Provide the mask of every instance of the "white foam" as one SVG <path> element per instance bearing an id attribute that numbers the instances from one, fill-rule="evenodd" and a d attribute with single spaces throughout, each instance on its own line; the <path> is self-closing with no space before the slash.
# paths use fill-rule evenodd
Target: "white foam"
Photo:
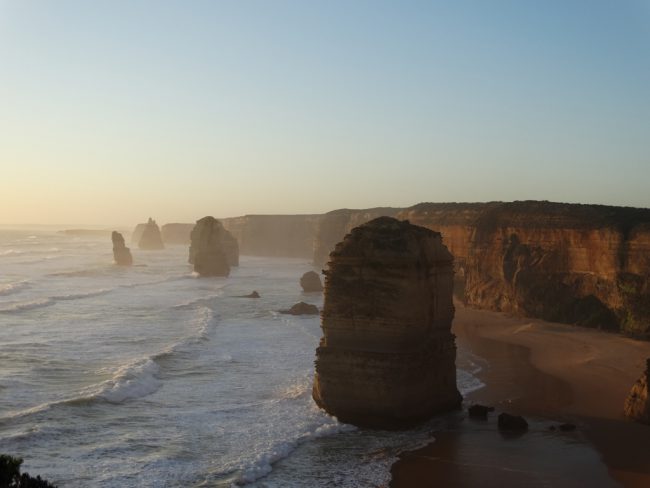
<path id="1" fill-rule="evenodd" d="M 48 306 L 53 304 L 56 302 L 50 298 L 43 298 L 30 301 L 22 302 L 15 302 L 0 308 L 0 313 L 11 313 L 25 311 Z"/>
<path id="2" fill-rule="evenodd" d="M 27 287 L 30 281 L 26 280 L 22 280 L 17 282 L 4 284 L 0 285 L 0 295 L 8 295 L 19 291 Z"/>
<path id="3" fill-rule="evenodd" d="M 0 252 L 0 256 L 7 256 L 24 254 L 26 252 L 23 250 L 7 249 L 9 250 L 1 251 Z"/>
<path id="4" fill-rule="evenodd" d="M 87 292 L 83 293 L 78 293 L 63 295 L 53 296 L 49 298 L 57 301 L 61 301 L 81 299 L 87 298 L 104 295 L 114 290 L 116 288 L 104 288 L 106 289 L 101 289 Z"/>
<path id="5" fill-rule="evenodd" d="M 127 400 L 139 398 L 150 395 L 156 391 L 161 387 L 162 382 L 157 376 L 160 370 L 159 366 L 152 358 L 142 358 L 126 364 L 117 369 L 112 378 L 100 384 L 86 389 L 82 391 L 82 398 L 97 398 L 105 400 L 111 403 L 121 403 Z"/>
<path id="6" fill-rule="evenodd" d="M 268 450 L 256 456 L 254 460 L 242 468 L 234 484 L 239 486 L 252 483 L 259 479 L 268 475 L 272 470 L 272 465 L 278 461 L 287 457 L 300 445 L 311 440 L 331 435 L 342 432 L 347 432 L 357 430 L 354 426 L 340 423 L 334 418 L 323 413 L 322 415 L 324 422 L 314 426 L 314 428 L 305 432 L 292 440 L 277 443 Z"/>

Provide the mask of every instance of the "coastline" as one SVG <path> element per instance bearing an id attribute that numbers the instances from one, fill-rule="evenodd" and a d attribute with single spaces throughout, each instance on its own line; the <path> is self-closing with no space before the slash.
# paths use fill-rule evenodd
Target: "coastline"
<path id="1" fill-rule="evenodd" d="M 474 355 L 485 360 L 485 366 L 477 375 L 486 386 L 467 395 L 463 404 L 480 403 L 497 407 L 487 423 L 467 419 L 466 411 L 450 414 L 444 428 L 433 434 L 435 441 L 422 449 L 402 454 L 391 470 L 393 488 L 428 486 L 464 487 L 477 486 L 624 486 L 633 488 L 650 486 L 650 427 L 626 420 L 622 413 L 624 400 L 633 384 L 644 370 L 646 357 L 650 357 L 650 342 L 637 341 L 615 334 L 528 318 L 512 317 L 502 313 L 470 309 L 458 304 L 453 329 L 456 335 L 459 352 Z M 496 415 L 503 411 L 525 415 L 531 425 L 529 432 L 517 437 L 499 435 L 496 425 Z M 551 432 L 550 426 L 569 421 L 579 426 L 574 433 Z"/>

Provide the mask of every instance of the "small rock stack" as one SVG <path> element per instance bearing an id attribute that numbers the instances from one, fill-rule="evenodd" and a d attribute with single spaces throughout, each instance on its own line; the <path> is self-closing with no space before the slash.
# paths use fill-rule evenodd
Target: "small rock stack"
<path id="1" fill-rule="evenodd" d="M 132 265 L 132 256 L 129 248 L 125 246 L 125 241 L 122 235 L 118 231 L 113 231 L 111 236 L 113 245 L 113 250 L 114 260 L 117 265 L 129 266 Z"/>
<path id="2" fill-rule="evenodd" d="M 308 271 L 302 275 L 300 280 L 300 284 L 304 292 L 322 292 L 323 288 L 322 283 L 319 276 L 316 272 L 312 271 Z"/>
<path id="3" fill-rule="evenodd" d="M 149 218 L 147 223 L 144 227 L 143 231 L 138 243 L 138 248 L 145 250 L 157 250 L 164 249 L 164 246 L 160 230 L 156 222 L 151 218 Z"/>
<path id="4" fill-rule="evenodd" d="M 323 337 L 316 352 L 316 371 L 313 388 L 313 398 L 318 405 L 343 422 L 373 428 L 399 428 L 420 422 L 439 412 L 459 407 L 462 399 L 456 387 L 455 340 L 450 331 L 454 310 L 452 299 L 453 283 L 453 258 L 443 243 L 439 233 L 388 217 L 380 217 L 352 230 L 330 255 L 329 269 L 325 272 L 325 293 L 322 320 Z"/>

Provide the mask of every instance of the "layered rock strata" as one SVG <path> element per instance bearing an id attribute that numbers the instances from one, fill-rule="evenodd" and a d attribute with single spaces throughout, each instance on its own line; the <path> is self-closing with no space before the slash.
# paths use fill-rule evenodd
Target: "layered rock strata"
<path id="1" fill-rule="evenodd" d="M 388 217 L 381 217 L 355 228 L 331 253 L 325 280 L 325 299 L 322 314 L 323 337 L 316 352 L 316 369 L 313 388 L 313 398 L 318 405 L 344 422 L 376 428 L 392 428 L 410 425 L 426 419 L 436 413 L 460 406 L 461 398 L 456 386 L 455 342 L 450 330 L 454 312 L 452 300 L 453 278 L 453 258 L 443 243 L 439 233 Z"/>
<path id="2" fill-rule="evenodd" d="M 138 242 L 138 248 L 145 250 L 157 250 L 164 249 L 164 246 L 159 228 L 155 220 L 149 218 L 147 223 L 144 227 L 140 238 Z"/>
<path id="3" fill-rule="evenodd" d="M 633 386 L 631 391 L 625 402 L 624 408 L 624 412 L 627 417 L 645 424 L 650 424 L 650 397 L 649 393 L 650 373 L 650 357 L 646 363 L 646 370 Z"/>
<path id="4" fill-rule="evenodd" d="M 191 233 L 191 242 L 189 252 L 189 263 L 192 264 L 195 272 L 202 276 L 228 276 L 230 272 L 231 262 L 234 258 L 231 238 L 220 222 L 213 217 L 207 216 L 195 222 L 197 223 Z"/>
<path id="5" fill-rule="evenodd" d="M 330 253 L 343 238 L 348 233 L 354 228 L 376 218 L 384 216 L 395 217 L 401 209 L 388 207 L 379 207 L 375 208 L 359 210 L 349 209 L 341 209 L 332 211 L 325 214 L 320 217 L 316 231 L 313 246 L 313 253 L 312 257 L 314 266 L 320 267 L 325 265 L 328 259 Z"/>
<path id="6" fill-rule="evenodd" d="M 308 271 L 302 275 L 300 280 L 300 284 L 304 292 L 321 292 L 323 289 L 322 283 L 320 277 L 316 272 L 312 271 Z"/>
<path id="7" fill-rule="evenodd" d="M 397 218 L 440 232 L 455 258 L 457 296 L 469 306 L 507 312 L 554 321 L 619 331 L 633 336 L 650 338 L 650 209 L 593 205 L 566 204 L 541 201 L 522 201 L 518 202 L 460 203 L 423 203 L 397 212 Z M 355 221 L 364 218 L 368 211 L 342 210 L 325 214 L 315 242 L 314 261 L 318 263 L 327 249 L 333 250 L 333 241 L 343 238 L 347 228 Z"/>
<path id="8" fill-rule="evenodd" d="M 114 260 L 117 265 L 128 266 L 132 265 L 132 256 L 129 248 L 125 246 L 125 241 L 123 235 L 116 231 L 113 231 L 111 235 L 113 247 Z"/>

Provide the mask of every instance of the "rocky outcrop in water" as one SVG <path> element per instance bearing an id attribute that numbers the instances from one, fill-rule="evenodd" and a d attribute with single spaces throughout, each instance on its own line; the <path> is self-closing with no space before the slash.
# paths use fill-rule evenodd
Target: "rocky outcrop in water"
<path id="1" fill-rule="evenodd" d="M 625 402 L 624 408 L 624 412 L 627 417 L 646 424 L 650 424 L 650 397 L 649 393 L 650 375 L 650 357 L 646 363 L 646 370 L 634 385 Z"/>
<path id="2" fill-rule="evenodd" d="M 325 280 L 325 299 L 322 314 L 323 337 L 317 350 L 313 397 L 319 406 L 342 421 L 362 426 L 389 428 L 405 426 L 424 420 L 435 413 L 459 407 L 461 398 L 456 386 L 455 342 L 450 330 L 454 312 L 452 300 L 453 278 L 453 258 L 443 243 L 439 233 L 388 217 L 381 217 L 355 228 L 331 253 Z"/>
<path id="3" fill-rule="evenodd" d="M 319 276 L 316 272 L 312 271 L 308 271 L 302 275 L 300 280 L 300 284 L 304 292 L 321 292 L 323 289 L 322 283 Z"/>
<path id="4" fill-rule="evenodd" d="M 142 230 L 142 234 L 138 242 L 138 248 L 145 250 L 157 250 L 164 249 L 164 246 L 159 228 L 155 220 L 149 218 L 147 223 Z"/>
<path id="5" fill-rule="evenodd" d="M 191 242 L 189 252 L 189 263 L 193 265 L 195 272 L 202 276 L 228 276 L 230 272 L 231 264 L 235 257 L 231 237 L 218 220 L 211 216 L 207 216 L 195 222 L 197 223 L 191 233 Z M 238 253 L 236 257 L 238 263 Z"/>
<path id="6" fill-rule="evenodd" d="M 318 315 L 319 311 L 317 307 L 314 305 L 303 302 L 299 302 L 291 307 L 290 309 L 280 310 L 279 313 L 293 315 Z"/>
<path id="7" fill-rule="evenodd" d="M 113 231 L 111 236 L 112 240 L 114 260 L 117 265 L 130 266 L 133 262 L 131 253 L 129 248 L 125 246 L 125 241 L 122 235 L 118 231 Z"/>

